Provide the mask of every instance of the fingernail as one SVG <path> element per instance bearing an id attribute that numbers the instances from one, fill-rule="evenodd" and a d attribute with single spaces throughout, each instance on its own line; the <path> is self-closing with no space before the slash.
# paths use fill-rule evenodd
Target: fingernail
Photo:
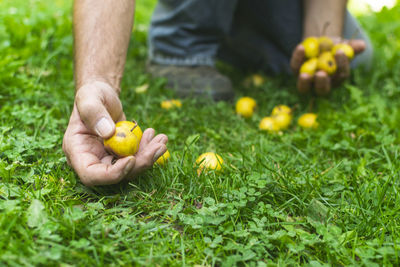
<path id="1" fill-rule="evenodd" d="M 97 122 L 97 123 L 95 127 L 95 130 L 99 136 L 104 137 L 106 137 L 112 134 L 112 130 L 113 130 L 111 123 L 104 117 Z"/>
<path id="2" fill-rule="evenodd" d="M 159 148 L 155 154 L 154 153 L 153 161 L 157 161 L 156 160 L 163 155 L 164 151 L 163 147 L 162 149 L 161 147 L 160 150 Z"/>
<path id="3" fill-rule="evenodd" d="M 151 131 L 147 138 L 147 141 L 150 142 L 153 138 L 155 133 L 153 132 L 155 131 Z"/>

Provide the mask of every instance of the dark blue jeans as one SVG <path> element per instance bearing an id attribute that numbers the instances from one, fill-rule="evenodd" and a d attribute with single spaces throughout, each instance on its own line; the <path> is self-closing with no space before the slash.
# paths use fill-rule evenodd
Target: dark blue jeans
<path id="1" fill-rule="evenodd" d="M 272 73 L 290 73 L 289 63 L 292 51 L 302 39 L 302 0 L 296 0 L 163 0 L 159 1 L 152 18 L 149 34 L 149 61 L 159 64 L 174 65 L 214 65 L 215 60 L 219 59 L 243 68 L 261 70 Z M 370 41 L 357 22 L 351 15 L 347 12 L 343 32 L 343 37 L 348 39 L 353 38 L 364 39 L 367 43 L 367 50 L 352 62 L 353 67 L 360 64 L 370 65 L 372 57 L 372 47 Z"/>

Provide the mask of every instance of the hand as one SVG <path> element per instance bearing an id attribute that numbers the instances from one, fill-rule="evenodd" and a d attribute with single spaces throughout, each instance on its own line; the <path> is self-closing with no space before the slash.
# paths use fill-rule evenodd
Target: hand
<path id="1" fill-rule="evenodd" d="M 306 73 L 303 73 L 298 76 L 297 87 L 300 93 L 307 93 L 311 91 L 313 83 L 316 94 L 321 96 L 326 95 L 331 91 L 332 85 L 337 86 L 342 82 L 349 77 L 350 73 L 350 61 L 342 51 L 338 50 L 334 56 L 336 61 L 337 67 L 337 71 L 333 76 L 329 76 L 325 71 L 320 70 L 316 72 L 314 76 Z M 301 66 L 304 62 L 306 60 L 304 52 L 304 48 L 302 44 L 298 44 L 292 54 L 291 63 L 291 67 L 294 73 L 298 75 Z M 352 40 L 348 41 L 343 41 L 351 45 L 354 51 L 355 56 L 365 50 L 366 45 L 363 40 Z"/>
<path id="2" fill-rule="evenodd" d="M 88 186 L 114 184 L 119 182 L 124 179 L 132 179 L 140 172 L 151 167 L 158 158 L 167 150 L 166 145 L 168 139 L 166 135 L 161 134 L 154 137 L 155 131 L 151 128 L 144 130 L 139 149 L 135 156 L 131 156 L 119 159 L 112 165 L 113 156 L 107 153 L 103 145 L 103 139 L 110 137 L 114 134 L 115 128 L 114 121 L 125 120 L 125 116 L 122 110 L 122 106 L 118 97 L 118 93 L 106 83 L 98 82 L 83 85 L 77 92 L 73 109 L 68 126 L 63 139 L 63 149 L 66 155 L 68 164 L 73 167 L 83 183 Z"/>

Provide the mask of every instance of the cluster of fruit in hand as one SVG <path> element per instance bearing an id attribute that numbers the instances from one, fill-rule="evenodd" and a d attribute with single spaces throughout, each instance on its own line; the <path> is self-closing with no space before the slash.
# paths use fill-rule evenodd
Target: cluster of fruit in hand
<path id="1" fill-rule="evenodd" d="M 336 73 L 337 67 L 335 57 L 336 52 L 341 49 L 350 61 L 354 58 L 354 50 L 349 44 L 343 43 L 334 44 L 333 40 L 331 38 L 324 36 L 321 37 L 309 37 L 305 39 L 302 43 L 307 60 L 303 63 L 300 69 L 300 74 L 306 73 L 312 76 L 319 70 L 325 71 L 327 74 L 332 75 Z"/>
<path id="2" fill-rule="evenodd" d="M 293 116 L 293 109 L 285 105 L 279 105 L 274 107 L 270 116 L 265 117 L 261 120 L 259 124 L 259 128 L 264 131 L 273 132 L 277 132 L 285 130 L 289 127 L 292 122 Z M 253 98 L 249 97 L 241 97 L 236 103 L 236 113 L 241 116 L 245 118 L 251 118 L 257 106 L 256 102 Z M 299 117 L 298 121 L 298 125 L 302 128 L 306 129 L 309 128 L 318 128 L 317 115 L 313 113 L 306 113 Z"/>
<path id="3" fill-rule="evenodd" d="M 105 149 L 116 157 L 119 158 L 135 155 L 138 151 L 140 142 L 143 134 L 141 129 L 136 121 L 121 121 L 116 123 L 116 127 L 115 132 L 113 136 L 109 138 L 104 140 L 104 145 Z M 170 156 L 168 149 L 162 156 L 157 159 L 156 163 L 160 165 L 165 165 Z"/>

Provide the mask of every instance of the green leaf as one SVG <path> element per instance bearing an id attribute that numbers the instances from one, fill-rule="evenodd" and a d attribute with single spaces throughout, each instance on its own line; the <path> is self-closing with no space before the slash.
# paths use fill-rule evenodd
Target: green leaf
<path id="1" fill-rule="evenodd" d="M 319 201 L 315 199 L 313 199 L 310 203 L 308 209 L 307 208 L 308 214 L 308 215 L 311 219 L 315 221 L 326 222 L 328 218 L 327 217 L 329 209 L 322 203 Z"/>
<path id="2" fill-rule="evenodd" d="M 41 225 L 47 221 L 47 215 L 44 206 L 40 200 L 34 199 L 28 209 L 26 214 L 27 216 L 27 220 L 28 226 L 32 228 L 37 227 Z"/>

